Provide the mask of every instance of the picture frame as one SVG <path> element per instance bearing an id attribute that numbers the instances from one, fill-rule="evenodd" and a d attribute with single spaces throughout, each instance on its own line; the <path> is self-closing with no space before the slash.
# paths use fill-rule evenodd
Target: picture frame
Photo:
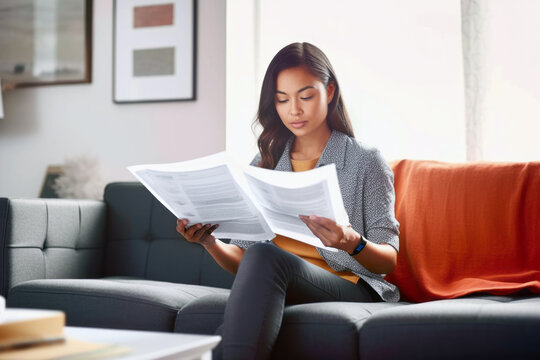
<path id="1" fill-rule="evenodd" d="M 45 176 L 43 180 L 42 186 L 41 188 L 39 198 L 59 198 L 58 194 L 54 188 L 54 184 L 56 179 L 63 174 L 63 169 L 61 165 L 48 165 Z"/>
<path id="2" fill-rule="evenodd" d="M 15 82 L 17 87 L 49 85 L 91 83 L 92 55 L 92 0 L 72 0 L 68 1 L 56 0 L 1 0 L 0 5 L 0 77 L 6 81 Z"/>
<path id="3" fill-rule="evenodd" d="M 196 0 L 115 0 L 113 14 L 113 102 L 118 104 L 150 102 L 183 101 L 191 101 L 196 99 L 196 35 L 197 4 Z"/>
<path id="4" fill-rule="evenodd" d="M 0 79 L 0 119 L 3 119 L 4 117 L 3 97 L 3 90 L 2 83 L 2 79 Z"/>

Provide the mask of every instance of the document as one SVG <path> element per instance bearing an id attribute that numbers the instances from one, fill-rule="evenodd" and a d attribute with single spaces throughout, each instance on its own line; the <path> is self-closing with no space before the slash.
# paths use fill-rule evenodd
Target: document
<path id="1" fill-rule="evenodd" d="M 212 234 L 216 237 L 255 241 L 271 240 L 278 234 L 333 251 L 338 250 L 325 246 L 300 219 L 299 215 L 315 215 L 332 219 L 345 226 L 349 221 L 343 202 L 335 168 L 333 164 L 302 172 L 283 172 L 251 166 L 239 167 L 226 153 L 222 152 L 207 157 L 176 163 L 129 166 L 128 170 L 169 210 L 178 218 L 187 218 L 191 224 L 201 223 L 220 224 Z"/>

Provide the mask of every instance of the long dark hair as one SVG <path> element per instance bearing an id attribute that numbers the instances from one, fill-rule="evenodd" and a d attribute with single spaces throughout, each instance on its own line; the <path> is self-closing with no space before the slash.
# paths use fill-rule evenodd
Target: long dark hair
<path id="1" fill-rule="evenodd" d="M 327 123 L 330 129 L 342 132 L 354 138 L 352 126 L 341 96 L 340 89 L 334 70 L 325 54 L 317 47 L 309 43 L 303 43 L 293 43 L 280 50 L 270 62 L 263 81 L 257 115 L 254 125 L 258 123 L 262 126 L 263 130 L 258 139 L 258 146 L 261 156 L 260 167 L 271 169 L 275 167 L 284 150 L 286 143 L 293 134 L 283 124 L 275 108 L 276 81 L 279 73 L 284 70 L 293 67 L 304 66 L 327 87 L 332 81 L 335 85 L 334 97 L 328 106 Z"/>

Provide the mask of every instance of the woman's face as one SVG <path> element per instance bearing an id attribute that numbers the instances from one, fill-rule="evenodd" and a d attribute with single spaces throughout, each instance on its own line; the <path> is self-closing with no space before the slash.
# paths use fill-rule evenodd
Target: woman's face
<path id="1" fill-rule="evenodd" d="M 332 100 L 334 92 L 334 83 L 331 82 L 327 89 L 324 85 L 317 77 L 313 75 L 303 66 L 298 66 L 284 70 L 279 73 L 276 82 L 275 107 L 283 123 L 295 136 L 300 137 L 308 135 L 316 135 L 322 132 L 328 132 L 329 129 L 326 123 L 326 118 L 328 110 L 328 105 Z"/>

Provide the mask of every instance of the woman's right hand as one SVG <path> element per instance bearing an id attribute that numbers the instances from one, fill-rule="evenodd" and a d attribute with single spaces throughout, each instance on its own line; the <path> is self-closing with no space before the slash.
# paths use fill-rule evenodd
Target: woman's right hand
<path id="1" fill-rule="evenodd" d="M 216 224 L 214 225 L 208 224 L 202 225 L 201 223 L 195 224 L 189 227 L 186 225 L 190 222 L 186 219 L 177 219 L 177 225 L 176 229 L 184 238 L 190 242 L 198 243 L 206 247 L 215 243 L 215 238 L 211 233 L 220 225 Z"/>

